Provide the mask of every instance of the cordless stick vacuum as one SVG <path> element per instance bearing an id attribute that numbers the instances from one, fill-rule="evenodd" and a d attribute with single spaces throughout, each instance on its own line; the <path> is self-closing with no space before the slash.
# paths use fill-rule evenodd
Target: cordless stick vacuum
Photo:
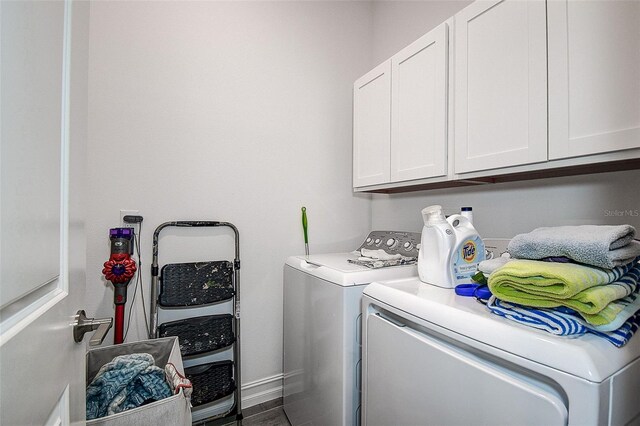
<path id="1" fill-rule="evenodd" d="M 133 253 L 134 241 L 134 232 L 133 228 L 110 228 L 111 253 L 109 260 L 104 263 L 104 268 L 102 272 L 106 279 L 112 283 L 114 287 L 115 321 L 114 334 L 114 344 L 119 344 L 123 342 L 123 331 L 125 307 L 127 296 L 127 287 L 136 272 L 136 263 L 131 257 Z"/>

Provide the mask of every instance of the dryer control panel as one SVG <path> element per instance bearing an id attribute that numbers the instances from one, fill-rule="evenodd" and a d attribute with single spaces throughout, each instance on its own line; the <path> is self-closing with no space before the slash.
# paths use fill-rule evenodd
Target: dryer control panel
<path id="1" fill-rule="evenodd" d="M 381 249 L 390 254 L 399 254 L 406 257 L 413 257 L 417 258 L 422 234 L 414 232 L 386 231 L 371 231 L 363 243 L 357 250 L 365 249 L 374 250 Z"/>

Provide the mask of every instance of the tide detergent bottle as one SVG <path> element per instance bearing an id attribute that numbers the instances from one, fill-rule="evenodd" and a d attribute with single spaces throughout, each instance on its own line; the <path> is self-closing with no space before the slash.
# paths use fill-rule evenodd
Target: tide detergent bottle
<path id="1" fill-rule="evenodd" d="M 420 280 L 426 283 L 446 288 L 454 288 L 457 284 L 471 283 L 471 278 L 477 271 L 477 266 L 485 257 L 484 243 L 471 223 L 467 218 L 457 214 L 445 218 L 440 205 L 433 205 L 422 210 L 424 224 L 418 258 L 418 269 Z"/>

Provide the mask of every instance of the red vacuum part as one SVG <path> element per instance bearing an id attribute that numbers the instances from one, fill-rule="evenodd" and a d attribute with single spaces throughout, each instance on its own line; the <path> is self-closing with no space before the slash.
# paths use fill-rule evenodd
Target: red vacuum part
<path id="1" fill-rule="evenodd" d="M 126 253 L 120 253 L 116 254 L 111 254 L 110 259 L 104 263 L 102 273 L 109 282 L 110 280 L 113 284 L 126 283 L 132 279 L 136 271 L 136 265 L 134 260 L 130 258 L 130 255 Z"/>
<path id="2" fill-rule="evenodd" d="M 114 328 L 114 344 L 118 344 L 123 343 L 123 334 L 127 286 L 135 274 L 137 269 L 135 262 L 128 253 L 112 253 L 109 260 L 105 262 L 102 272 L 106 279 L 114 284 L 115 321 Z"/>

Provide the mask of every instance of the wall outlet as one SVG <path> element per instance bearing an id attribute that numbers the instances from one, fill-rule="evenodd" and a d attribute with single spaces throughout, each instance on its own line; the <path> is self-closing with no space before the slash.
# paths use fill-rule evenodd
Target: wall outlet
<path id="1" fill-rule="evenodd" d="M 123 217 L 129 215 L 139 215 L 139 210 L 120 210 L 120 226 L 123 227 L 132 227 L 132 224 L 125 223 Z"/>

